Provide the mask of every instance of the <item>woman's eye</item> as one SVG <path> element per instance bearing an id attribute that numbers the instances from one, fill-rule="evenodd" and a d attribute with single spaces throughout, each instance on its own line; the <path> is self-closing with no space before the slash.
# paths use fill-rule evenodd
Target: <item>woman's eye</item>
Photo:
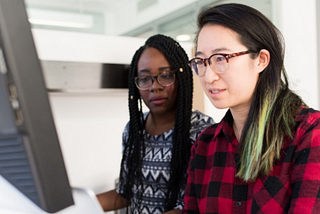
<path id="1" fill-rule="evenodd" d="M 216 56 L 215 58 L 215 62 L 219 62 L 220 63 L 225 61 L 227 59 L 225 57 L 221 56 Z"/>
<path id="2" fill-rule="evenodd" d="M 145 82 L 149 81 L 150 77 L 140 77 L 139 80 L 141 82 Z"/>
<path id="3" fill-rule="evenodd" d="M 203 60 L 197 59 L 193 61 L 196 63 L 194 64 L 198 65 L 202 65 L 203 64 Z"/>
<path id="4" fill-rule="evenodd" d="M 162 80 L 163 79 L 168 79 L 172 78 L 172 75 L 170 74 L 164 74 L 160 76 Z"/>

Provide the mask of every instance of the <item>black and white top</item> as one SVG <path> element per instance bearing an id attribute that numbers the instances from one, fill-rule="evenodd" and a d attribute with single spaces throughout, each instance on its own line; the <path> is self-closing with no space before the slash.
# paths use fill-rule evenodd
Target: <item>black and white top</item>
<path id="1" fill-rule="evenodd" d="M 165 202 L 165 196 L 168 190 L 167 187 L 170 176 L 170 162 L 172 153 L 172 140 L 173 128 L 168 131 L 160 135 L 156 135 L 154 136 L 150 135 L 144 131 L 145 141 L 145 154 L 143 158 L 142 168 L 143 182 L 143 186 L 133 186 L 133 192 L 134 196 L 131 199 L 131 209 L 134 214 L 159 214 L 164 212 Z M 191 117 L 190 142 L 192 145 L 202 130 L 214 123 L 212 118 L 198 111 L 193 111 Z M 181 186 L 180 193 L 174 209 L 182 209 L 184 205 L 183 199 L 185 184 Z M 128 122 L 123 133 L 123 146 L 127 141 L 129 128 L 129 124 Z M 140 202 L 138 201 L 136 193 L 138 192 L 138 188 L 143 189 L 143 196 Z M 116 191 L 122 195 L 123 191 L 124 183 L 119 183 Z M 148 112 L 144 113 L 144 119 L 146 119 Z M 135 178 L 127 178 L 131 180 Z M 127 171 L 126 167 L 124 170 Z"/>

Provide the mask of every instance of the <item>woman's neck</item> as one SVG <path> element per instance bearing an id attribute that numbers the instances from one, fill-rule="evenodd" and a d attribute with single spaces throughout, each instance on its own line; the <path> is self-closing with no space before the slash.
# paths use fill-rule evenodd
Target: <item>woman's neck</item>
<path id="1" fill-rule="evenodd" d="M 162 115 L 154 114 L 150 112 L 146 120 L 145 127 L 146 132 L 151 135 L 159 135 L 173 128 L 175 123 L 175 113 L 168 114 Z"/>
<path id="2" fill-rule="evenodd" d="M 234 120 L 233 125 L 233 129 L 236 137 L 239 142 L 241 138 L 242 131 L 247 120 L 248 113 L 248 109 L 234 110 L 230 109 Z"/>

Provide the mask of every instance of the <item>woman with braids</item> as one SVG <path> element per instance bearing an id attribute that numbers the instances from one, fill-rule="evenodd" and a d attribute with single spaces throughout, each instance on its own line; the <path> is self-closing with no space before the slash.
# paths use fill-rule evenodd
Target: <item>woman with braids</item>
<path id="1" fill-rule="evenodd" d="M 263 15 L 258 11 L 248 6 L 237 4 L 223 4 L 203 10 L 198 17 L 198 23 L 199 31 L 196 38 L 196 48 L 195 57 L 188 62 L 194 72 L 198 75 L 204 91 L 214 106 L 218 108 L 229 108 L 221 122 L 205 129 L 194 144 L 191 151 L 191 156 L 188 168 L 188 179 L 184 198 L 185 204 L 183 213 L 268 213 L 276 214 L 289 213 L 320 213 L 320 112 L 306 106 L 299 96 L 289 89 L 287 75 L 284 69 L 284 46 L 281 34 L 273 24 Z"/>
<path id="2" fill-rule="evenodd" d="M 197 111 L 192 111 L 193 78 L 191 69 L 188 65 L 188 58 L 183 48 L 172 38 L 162 35 L 156 35 L 149 38 L 144 45 L 137 50 L 130 65 L 129 80 L 129 100 L 130 122 L 126 125 L 123 135 L 124 150 L 122 159 L 119 186 L 115 189 L 97 196 L 100 203 L 105 211 L 113 210 L 126 207 L 130 204 L 130 212 L 136 214 L 178 213 L 182 213 L 184 188 L 186 183 L 186 170 L 190 155 L 191 146 L 201 131 L 206 127 L 213 124 L 213 119 Z M 142 100 L 149 109 L 149 112 L 142 112 Z"/>

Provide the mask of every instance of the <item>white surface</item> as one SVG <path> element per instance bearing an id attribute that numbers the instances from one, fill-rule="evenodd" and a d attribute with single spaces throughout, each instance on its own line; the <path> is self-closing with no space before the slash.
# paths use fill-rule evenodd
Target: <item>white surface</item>
<path id="1" fill-rule="evenodd" d="M 58 214 L 104 214 L 104 212 L 101 207 L 94 193 L 91 189 L 77 188 L 73 188 L 73 195 L 75 203 L 75 205 L 67 208 L 57 213 Z"/>
<path id="2" fill-rule="evenodd" d="M 275 23 L 278 27 L 284 36 L 286 48 L 285 63 L 285 67 L 287 71 L 292 89 L 298 93 L 309 106 L 320 110 L 320 93 L 319 89 L 320 77 L 320 69 L 318 65 L 319 54 L 317 49 L 318 45 L 317 33 L 320 33 L 320 29 L 317 29 L 316 2 L 317 0 L 310 0 L 306 1 L 296 0 L 273 0 L 275 16 Z"/>
<path id="3" fill-rule="evenodd" d="M 68 32 L 48 30 L 32 29 L 32 31 L 36 46 L 39 58 L 42 60 L 65 61 L 78 62 L 92 62 L 105 63 L 126 64 L 130 64 L 132 57 L 137 49 L 144 44 L 145 39 L 140 38 L 128 37 L 109 36 L 103 35 L 83 33 Z"/>
<path id="4" fill-rule="evenodd" d="M 1 176 L 0 177 L 0 213 L 3 214 L 31 214 L 46 213 L 42 210 L 26 197 L 6 180 Z"/>
<path id="5" fill-rule="evenodd" d="M 115 188 L 115 180 L 119 176 L 122 153 L 122 133 L 129 118 L 127 89 L 114 91 L 82 93 L 56 93 L 50 94 L 50 101 L 65 162 L 71 186 L 83 187 L 92 189 L 97 193 Z"/>
<path id="6" fill-rule="evenodd" d="M 3 214 L 48 214 L 41 209 L 29 199 L 26 197 L 6 180 L 0 175 L 0 213 Z M 79 188 L 73 188 L 72 191 L 75 205 L 66 208 L 56 213 L 57 214 L 104 214 L 104 213 L 93 191 L 89 189 Z"/>

